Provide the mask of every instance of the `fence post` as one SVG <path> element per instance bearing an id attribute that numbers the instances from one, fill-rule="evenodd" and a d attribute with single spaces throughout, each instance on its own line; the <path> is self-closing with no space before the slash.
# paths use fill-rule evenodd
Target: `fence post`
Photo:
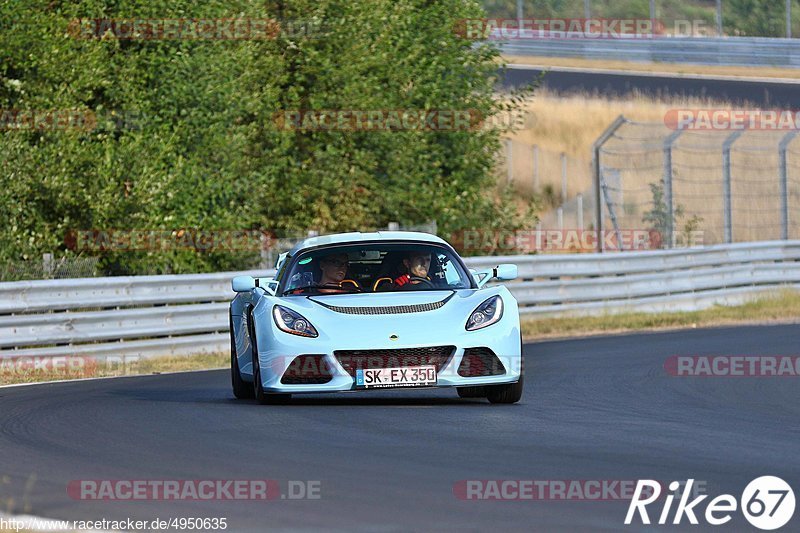
<path id="1" fill-rule="evenodd" d="M 722 5 L 722 0 L 716 0 L 716 23 L 717 27 L 718 37 L 722 37 L 723 33 Z"/>
<path id="2" fill-rule="evenodd" d="M 567 158 L 566 154 L 562 152 L 561 155 L 562 177 L 562 204 L 567 202 L 567 195 L 568 197 L 567 188 Z"/>
<path id="3" fill-rule="evenodd" d="M 506 139 L 507 159 L 507 181 L 510 185 L 513 181 L 513 141 L 510 139 Z"/>
<path id="4" fill-rule="evenodd" d="M 576 197 L 577 207 L 577 229 L 582 231 L 584 229 L 583 196 L 580 192 Z"/>
<path id="5" fill-rule="evenodd" d="M 612 224 L 617 240 L 617 244 L 619 251 L 624 251 L 623 242 L 614 207 L 614 203 L 608 190 L 608 186 L 603 176 L 601 176 L 601 185 L 603 194 L 609 213 Z M 619 172 L 615 170 L 614 171 L 618 177 L 619 176 Z"/>
<path id="6" fill-rule="evenodd" d="M 588 20 L 589 19 L 591 19 L 591 8 L 590 1 L 592 0 L 584 0 L 584 18 Z"/>
<path id="7" fill-rule="evenodd" d="M 788 147 L 798 134 L 797 130 L 786 134 L 781 141 L 779 145 L 779 163 L 780 179 L 781 201 L 781 240 L 788 240 L 789 236 L 789 222 L 788 181 L 787 154 Z"/>
<path id="8" fill-rule="evenodd" d="M 522 30 L 522 25 L 523 27 L 522 21 L 524 17 L 524 11 L 523 0 L 517 0 L 517 18 L 519 26 L 519 28 L 518 28 L 521 33 Z"/>
<path id="9" fill-rule="evenodd" d="M 669 135 L 664 144 L 664 171 L 663 178 L 664 200 L 667 210 L 667 215 L 666 240 L 668 249 L 674 247 L 674 205 L 672 179 L 673 175 L 672 152 L 674 144 L 683 132 L 683 130 L 679 130 Z"/>
<path id="10" fill-rule="evenodd" d="M 595 230 L 597 233 L 597 251 L 602 254 L 604 247 L 603 240 L 602 205 L 601 174 L 601 151 L 603 146 L 608 140 L 627 120 L 623 115 L 620 115 L 594 143 L 592 149 L 592 159 L 595 199 Z"/>
<path id="11" fill-rule="evenodd" d="M 786 0 L 786 38 L 792 38 L 792 0 Z"/>
<path id="12" fill-rule="evenodd" d="M 44 253 L 42 256 L 43 276 L 45 279 L 49 279 L 53 277 L 54 269 L 53 253 Z"/>
<path id="13" fill-rule="evenodd" d="M 533 178 L 534 192 L 539 191 L 539 149 L 538 145 L 533 145 Z"/>
<path id="14" fill-rule="evenodd" d="M 733 243 L 732 226 L 732 209 L 731 186 L 731 149 L 733 144 L 745 131 L 736 131 L 726 138 L 723 144 L 723 208 L 724 230 L 724 238 L 726 243 Z"/>

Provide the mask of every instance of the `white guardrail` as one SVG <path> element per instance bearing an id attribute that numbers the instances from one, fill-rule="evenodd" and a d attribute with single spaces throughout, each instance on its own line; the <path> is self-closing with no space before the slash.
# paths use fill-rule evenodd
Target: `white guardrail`
<path id="1" fill-rule="evenodd" d="M 142 357 L 228 351 L 228 306 L 231 298 L 230 279 L 237 274 L 271 277 L 274 271 L 267 271 L 182 275 L 121 277 L 0 282 L 0 357 L 81 355 L 88 356 L 137 355 Z M 649 312 L 699 309 L 718 304 L 735 304 L 782 287 L 800 288 L 800 241 L 778 241 L 712 246 L 698 249 L 596 254 L 549 255 L 466 258 L 469 268 L 489 268 L 501 263 L 517 263 L 520 279 L 507 285 L 519 302 L 521 312 L 528 317 L 596 314 L 635 311 Z"/>
<path id="2" fill-rule="evenodd" d="M 510 55 L 591 59 L 612 59 L 635 61 L 737 66 L 766 66 L 796 68 L 800 67 L 800 39 L 740 37 L 682 37 L 643 39 L 637 38 L 600 39 L 567 38 L 524 38 L 508 39 L 501 44 L 503 52 Z"/>

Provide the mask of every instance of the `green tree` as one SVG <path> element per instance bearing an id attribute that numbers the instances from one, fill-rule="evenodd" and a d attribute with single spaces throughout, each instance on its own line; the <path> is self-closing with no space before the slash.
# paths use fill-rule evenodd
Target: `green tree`
<path id="1" fill-rule="evenodd" d="M 0 146 L 0 218 L 10 222 L 0 227 L 0 262 L 38 259 L 43 252 L 72 255 L 63 240 L 69 229 L 265 229 L 280 234 L 315 229 L 322 232 L 383 227 L 392 220 L 411 225 L 436 220 L 443 234 L 491 223 L 512 230 L 526 222 L 495 189 L 494 167 L 501 131 L 494 129 L 448 132 L 284 131 L 274 125 L 273 114 L 285 110 L 326 110 L 474 109 L 487 118 L 517 106 L 525 93 L 500 100 L 495 97 L 498 51 L 494 46 L 464 40 L 453 30 L 459 20 L 485 16 L 477 2 L 413 0 L 354 2 L 343 0 L 229 1 L 191 2 L 187 0 L 84 0 L 77 2 L 35 0 L 25 3 L 0 1 L 0 110 L 76 110 L 96 114 L 99 125 L 88 131 L 3 131 Z M 69 22 L 78 18 L 129 18 L 158 19 L 271 18 L 312 23 L 307 34 L 282 33 L 270 41 L 163 40 L 75 39 Z M 109 273 L 184 272 L 252 267 L 259 255 L 181 251 L 103 254 L 102 267 Z"/>

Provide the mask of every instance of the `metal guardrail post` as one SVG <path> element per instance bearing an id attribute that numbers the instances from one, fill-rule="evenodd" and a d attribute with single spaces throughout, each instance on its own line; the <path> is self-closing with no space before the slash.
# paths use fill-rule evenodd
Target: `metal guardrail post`
<path id="1" fill-rule="evenodd" d="M 567 193 L 567 158 L 566 154 L 562 151 L 561 157 L 562 191 L 562 203 L 566 203 L 568 194 Z"/>
<path id="2" fill-rule="evenodd" d="M 732 226 L 732 208 L 731 185 L 731 149 L 733 144 L 745 131 L 736 131 L 726 138 L 723 144 L 723 209 L 724 231 L 724 238 L 726 243 L 733 243 Z"/>
<path id="3" fill-rule="evenodd" d="M 682 134 L 684 130 L 678 130 L 668 136 L 664 143 L 664 172 L 663 177 L 664 201 L 667 208 L 667 215 L 666 240 L 668 248 L 672 248 L 674 244 L 674 205 L 672 181 L 673 174 L 672 155 L 673 145 Z"/>
<path id="4" fill-rule="evenodd" d="M 538 145 L 533 145 L 533 181 L 534 191 L 539 191 L 539 149 Z"/>
<path id="5" fill-rule="evenodd" d="M 722 7 L 722 0 L 716 0 L 716 18 L 717 34 L 720 38 L 723 34 L 723 30 Z"/>
<path id="6" fill-rule="evenodd" d="M 779 145 L 779 163 L 780 179 L 781 201 L 781 240 L 788 240 L 789 236 L 789 208 L 788 195 L 789 195 L 788 186 L 787 151 L 788 147 L 798 134 L 797 130 L 786 134 L 781 141 Z"/>
<path id="7" fill-rule="evenodd" d="M 620 115 L 593 144 L 592 151 L 593 158 L 592 159 L 594 183 L 595 201 L 595 230 L 597 233 L 597 250 L 600 254 L 604 251 L 603 236 L 602 205 L 601 174 L 601 151 L 603 146 L 608 140 L 627 120 L 624 115 Z"/>

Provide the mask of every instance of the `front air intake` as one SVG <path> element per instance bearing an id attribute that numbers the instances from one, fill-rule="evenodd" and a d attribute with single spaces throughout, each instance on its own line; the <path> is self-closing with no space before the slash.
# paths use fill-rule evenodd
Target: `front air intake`
<path id="1" fill-rule="evenodd" d="M 464 354 L 458 369 L 458 374 L 463 377 L 480 377 L 500 375 L 507 373 L 505 367 L 495 353 L 487 347 L 466 348 Z"/>
<path id="2" fill-rule="evenodd" d="M 309 385 L 324 384 L 330 382 L 332 378 L 332 373 L 329 367 L 328 363 L 323 355 L 300 355 L 293 360 L 281 378 L 281 383 L 287 385 Z"/>

